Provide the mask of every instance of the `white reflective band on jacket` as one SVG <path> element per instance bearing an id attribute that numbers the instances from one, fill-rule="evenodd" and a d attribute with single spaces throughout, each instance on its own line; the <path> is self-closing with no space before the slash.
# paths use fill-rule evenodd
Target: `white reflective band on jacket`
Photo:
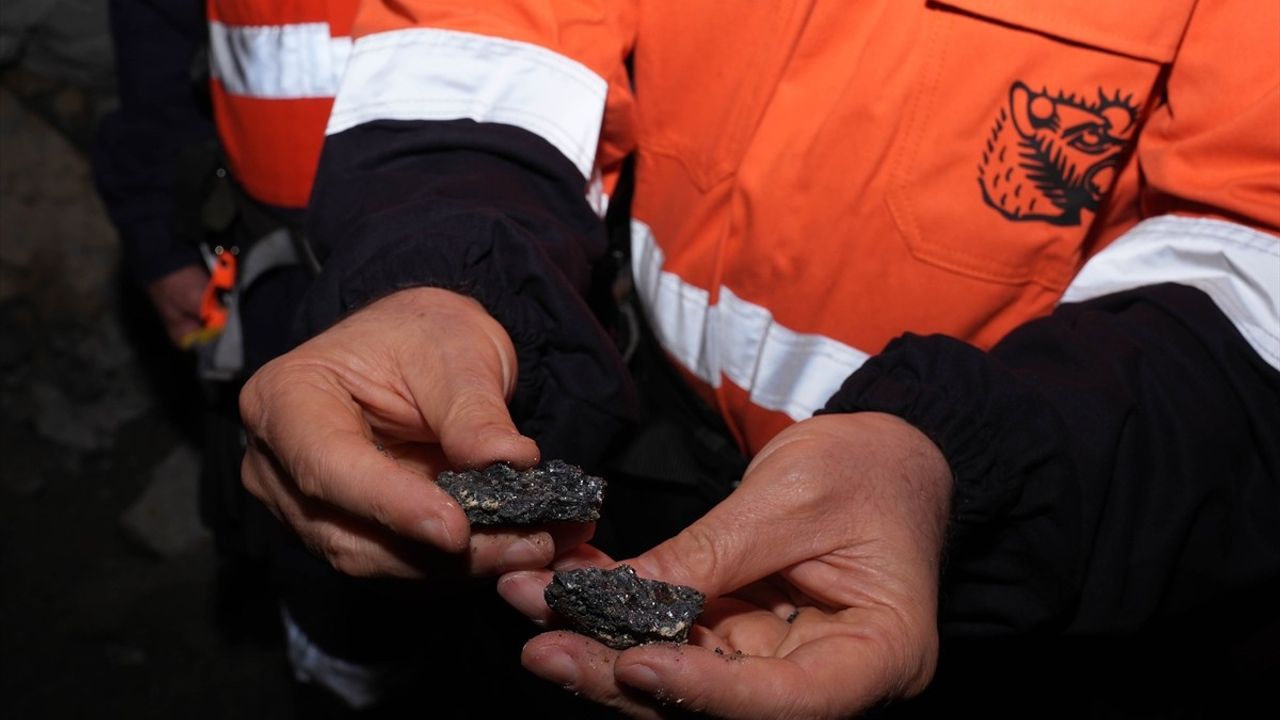
<path id="1" fill-rule="evenodd" d="M 592 178 L 608 83 L 583 65 L 537 45 L 464 32 L 433 29 L 410 29 L 368 35 L 357 40 L 329 121 L 327 134 L 333 134 L 374 120 L 451 120 L 467 118 L 480 122 L 504 123 L 525 129 L 549 141 L 577 167 L 584 179 Z"/>
<path id="2" fill-rule="evenodd" d="M 868 357 L 868 353 L 823 335 L 798 333 L 775 322 L 769 309 L 738 298 L 728 286 L 721 285 L 717 304 L 710 304 L 710 293 L 663 269 L 664 256 L 646 223 L 632 220 L 632 261 L 637 292 L 658 341 L 684 368 L 712 387 L 719 387 L 723 377 L 749 392 L 753 405 L 783 412 L 796 421 L 811 416 Z M 1092 259 L 1070 285 L 1061 302 L 1077 302 L 1157 283 L 1172 282 L 1194 287 L 1206 293 L 1266 361 L 1280 370 L 1280 247 L 1272 236 L 1238 224 L 1209 219 L 1163 216 L 1143 221 Z"/>
<path id="3" fill-rule="evenodd" d="M 328 653 L 312 641 L 294 620 L 286 607 L 282 603 L 281 614 L 286 633 L 286 652 L 288 661 L 296 682 L 317 685 L 327 689 L 336 695 L 351 708 L 358 711 L 374 707 L 393 687 L 403 686 L 424 676 L 430 670 L 408 664 L 369 665 L 352 662 Z"/>
<path id="4" fill-rule="evenodd" d="M 1169 282 L 1195 287 L 1208 295 L 1265 361 L 1280 370 L 1280 244 L 1274 236 L 1239 224 L 1208 218 L 1194 218 L 1166 215 L 1145 220 L 1114 241 L 1085 265 L 1062 297 L 1062 302 L 1077 302 L 1143 286 Z"/>
<path id="5" fill-rule="evenodd" d="M 335 95 L 352 46 L 350 37 L 331 37 L 329 23 L 306 23 L 254 26 L 234 26 L 215 21 L 209 21 L 211 76 L 221 81 L 227 92 L 240 96 L 269 99 L 327 98 Z"/>
<path id="6" fill-rule="evenodd" d="M 717 304 L 710 304 L 710 292 L 686 282 L 673 273 L 662 270 L 664 257 L 647 224 L 633 219 L 631 226 L 632 264 L 637 293 L 659 343 L 689 371 L 713 387 L 719 387 L 723 377 L 749 392 L 752 403 L 765 409 L 783 412 L 795 421 L 809 417 L 826 402 L 846 378 L 868 358 L 868 353 L 826 336 L 796 332 L 777 323 L 768 309 L 739 298 L 728 286 L 721 285 Z"/>

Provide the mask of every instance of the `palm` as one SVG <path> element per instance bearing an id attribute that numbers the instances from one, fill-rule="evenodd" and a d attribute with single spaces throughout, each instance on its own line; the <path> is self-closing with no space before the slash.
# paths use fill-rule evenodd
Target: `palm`
<path id="1" fill-rule="evenodd" d="M 692 647 L 643 646 L 616 653 L 580 636 L 556 633 L 541 636 L 527 645 L 523 661 L 533 671 L 637 716 L 658 717 L 665 701 L 730 717 L 847 716 L 889 697 L 921 691 L 932 675 L 937 650 L 936 613 L 938 557 L 950 483 L 945 463 L 925 438 L 895 418 L 869 415 L 816 417 L 781 434 L 753 462 L 736 493 L 672 540 L 631 561 L 641 575 L 697 586 L 712 596 L 691 637 Z M 506 578 L 500 588 L 509 601 L 536 617 L 547 612 L 538 595 L 546 577 L 526 575 Z M 581 550 L 569 563 L 603 565 L 609 559 Z M 568 665 L 552 659 L 562 652 L 579 668 L 570 681 L 556 671 Z M 651 693 L 657 701 L 641 699 L 627 687 Z"/>

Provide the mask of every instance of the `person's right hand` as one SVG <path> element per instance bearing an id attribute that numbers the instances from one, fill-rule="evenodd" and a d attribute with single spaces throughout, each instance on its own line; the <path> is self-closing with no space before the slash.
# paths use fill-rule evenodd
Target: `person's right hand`
<path id="1" fill-rule="evenodd" d="M 766 445 L 748 467 L 737 490 L 673 538 L 628 561 L 639 576 L 695 587 L 710 598 L 686 645 L 653 643 L 618 651 L 574 632 L 552 631 L 531 639 L 522 652 L 522 664 L 540 677 L 634 717 L 653 719 L 696 711 L 720 718 L 849 718 L 888 701 L 920 694 L 932 679 L 939 651 L 937 615 L 941 555 L 953 484 L 951 469 L 938 447 L 919 430 L 895 416 L 864 412 L 817 416 L 789 426 Z M 544 593 L 553 573 L 541 570 L 504 575 L 497 588 L 508 602 L 542 625 L 555 620 Z M 617 564 L 588 544 L 557 559 L 554 569 Z"/>
<path id="2" fill-rule="evenodd" d="M 561 549 L 583 542 L 593 530 L 589 525 L 564 526 L 553 535 L 545 530 L 471 532 L 460 506 L 432 481 L 439 470 L 505 461 L 522 468 L 536 464 L 540 453 L 533 440 L 518 433 L 505 406 L 516 382 L 516 354 L 506 331 L 474 300 L 445 290 L 418 287 L 394 293 L 363 308 L 306 343 L 261 368 L 242 389 L 239 406 L 249 439 L 241 474 L 246 487 L 298 533 L 302 540 L 339 570 L 352 575 L 413 577 L 441 569 L 483 575 L 546 566 Z"/>
<path id="3" fill-rule="evenodd" d="M 201 328 L 200 308 L 203 293 L 209 279 L 209 274 L 201 265 L 188 265 L 173 271 L 147 284 L 146 291 L 162 322 L 168 336 L 174 346 L 185 349 L 189 343 L 187 339 Z"/>

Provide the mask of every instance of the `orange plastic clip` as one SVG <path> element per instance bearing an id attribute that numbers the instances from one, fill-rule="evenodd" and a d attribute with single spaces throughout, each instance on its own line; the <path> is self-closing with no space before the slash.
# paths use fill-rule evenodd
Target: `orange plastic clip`
<path id="1" fill-rule="evenodd" d="M 200 315 L 203 326 L 202 330 L 207 333 L 217 333 L 223 329 L 227 320 L 227 311 L 223 298 L 234 288 L 237 272 L 237 259 L 235 251 L 222 250 L 216 254 L 209 281 L 202 296 Z"/>

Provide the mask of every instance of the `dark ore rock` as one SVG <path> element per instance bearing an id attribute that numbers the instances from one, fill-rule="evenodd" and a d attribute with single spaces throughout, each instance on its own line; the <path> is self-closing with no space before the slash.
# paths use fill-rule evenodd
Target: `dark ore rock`
<path id="1" fill-rule="evenodd" d="M 605 483 L 602 478 L 585 474 L 580 468 L 559 460 L 551 460 L 536 468 L 518 472 L 502 462 L 483 469 L 458 472 L 440 472 L 437 483 L 457 500 L 473 525 L 527 525 L 558 521 L 586 522 L 598 519 Z"/>
<path id="2" fill-rule="evenodd" d="M 572 629 L 619 650 L 650 642 L 668 642 L 687 643 L 690 629 L 703 607 L 705 596 L 694 588 L 639 578 L 630 566 L 622 565 L 613 570 L 586 568 L 556 572 L 543 594 L 549 606 L 570 622 Z"/>

